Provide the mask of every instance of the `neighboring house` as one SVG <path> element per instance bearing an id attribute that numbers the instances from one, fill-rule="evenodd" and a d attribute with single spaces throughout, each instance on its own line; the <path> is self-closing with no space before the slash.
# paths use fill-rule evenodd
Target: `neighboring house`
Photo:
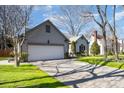
<path id="1" fill-rule="evenodd" d="M 83 36 L 73 37 L 72 37 L 68 40 L 70 40 L 69 47 L 69 54 L 72 54 L 73 53 L 71 47 L 73 40 L 75 43 L 76 49 L 76 53 L 84 52 L 85 55 L 89 55 L 89 43 L 87 39 L 82 35 Z"/>
<path id="2" fill-rule="evenodd" d="M 124 52 L 124 40 L 123 39 L 119 39 L 118 41 L 119 43 L 120 51 L 119 49 L 120 53 Z"/>
<path id="3" fill-rule="evenodd" d="M 60 59 L 64 58 L 64 54 L 68 52 L 68 44 L 69 40 L 53 25 L 53 23 L 48 20 L 42 23 L 30 30 L 26 32 L 26 35 L 25 40 L 22 46 L 22 51 L 27 52 L 28 54 L 28 61 L 43 60 L 56 59 Z"/>
<path id="4" fill-rule="evenodd" d="M 97 31 L 93 31 L 92 35 L 91 36 L 89 47 L 90 48 L 91 48 L 91 44 L 92 45 L 94 41 L 98 41 L 97 42 L 100 47 L 100 55 L 104 55 L 104 43 L 103 36 L 98 34 L 97 35 Z M 106 37 L 107 39 L 107 50 L 113 52 L 114 50 L 113 39 L 110 37 Z M 118 39 L 118 52 L 120 52 L 120 44 Z M 89 53 L 90 54 L 91 54 L 90 50 Z"/>

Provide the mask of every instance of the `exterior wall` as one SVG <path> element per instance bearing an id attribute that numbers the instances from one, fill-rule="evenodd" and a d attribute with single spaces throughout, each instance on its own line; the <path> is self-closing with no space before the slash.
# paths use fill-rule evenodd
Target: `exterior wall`
<path id="1" fill-rule="evenodd" d="M 83 38 L 79 38 L 76 42 L 76 52 L 80 52 L 79 46 L 82 44 L 84 45 L 86 50 L 87 50 L 87 55 L 89 55 L 89 45 L 87 40 Z M 69 47 L 69 54 L 71 54 L 72 53 L 71 44 L 70 42 Z"/>
<path id="2" fill-rule="evenodd" d="M 121 52 L 119 53 L 124 52 L 124 40 L 119 39 L 118 42 L 119 42 L 118 49 L 119 49 L 118 52 Z"/>
<path id="3" fill-rule="evenodd" d="M 46 22 L 45 22 L 35 29 L 32 30 L 26 33 L 26 38 L 22 46 L 22 51 L 27 51 L 28 49 L 28 44 L 42 44 L 40 45 L 44 44 L 48 44 L 49 46 L 51 44 L 60 45 L 64 45 L 64 52 L 68 52 L 68 42 L 65 37 L 61 34 L 60 33 L 58 30 L 59 29 L 57 29 L 48 21 Z M 50 25 L 50 33 L 46 32 L 46 27 L 45 29 L 46 25 Z M 49 41 L 49 45 L 48 43 L 48 39 Z"/>
<path id="4" fill-rule="evenodd" d="M 97 42 L 100 47 L 100 55 L 104 55 L 104 43 L 103 39 L 97 39 Z M 107 48 L 108 50 L 112 50 L 113 49 L 112 44 L 113 43 L 112 40 L 108 39 L 110 40 L 107 40 Z M 92 35 L 90 42 L 91 40 L 89 47 L 90 45 L 90 49 L 92 44 L 94 41 L 93 37 L 94 38 Z M 122 47 L 121 48 L 119 44 L 118 49 L 119 49 L 118 52 L 121 52 L 119 51 L 123 48 Z M 89 54 L 91 54 L 90 52 Z M 118 40 L 118 42 L 119 42 L 119 41 Z"/>
<path id="5" fill-rule="evenodd" d="M 86 49 L 88 54 L 89 47 L 88 43 L 85 39 L 81 38 L 79 38 L 76 43 L 76 52 L 80 52 L 79 46 L 82 44 L 85 46 L 85 51 Z"/>
<path id="6" fill-rule="evenodd" d="M 102 39 L 98 39 L 97 42 L 100 47 L 100 55 L 104 55 L 104 41 Z"/>
<path id="7" fill-rule="evenodd" d="M 72 53 L 71 44 L 71 43 L 69 43 L 69 51 L 68 49 L 70 55 Z"/>

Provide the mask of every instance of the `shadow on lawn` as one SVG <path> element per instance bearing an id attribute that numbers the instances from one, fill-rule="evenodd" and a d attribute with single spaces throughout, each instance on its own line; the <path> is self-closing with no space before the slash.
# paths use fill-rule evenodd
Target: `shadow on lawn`
<path id="1" fill-rule="evenodd" d="M 37 77 L 26 79 L 19 80 L 7 82 L 0 82 L 0 85 L 10 83 L 15 83 L 24 81 L 28 81 L 38 79 L 49 78 L 51 76 L 44 76 L 40 77 Z"/>
<path id="2" fill-rule="evenodd" d="M 23 88 L 51 88 L 64 87 L 68 87 L 66 86 L 62 83 L 58 82 L 53 82 L 51 83 L 42 83 L 34 85 L 26 86 Z"/>
<path id="3" fill-rule="evenodd" d="M 42 82 L 39 84 L 27 86 L 23 85 L 25 86 L 21 85 L 23 86 L 16 86 L 19 88 L 53 88 L 60 87 L 64 87 L 66 86 L 62 83 L 58 81 L 57 82 L 45 83 Z M 44 76 L 42 77 L 35 77 L 33 78 L 20 80 L 8 82 L 4 82 L 0 83 L 0 85 L 6 84 L 15 83 L 26 81 L 31 82 L 31 80 L 34 80 L 46 78 L 50 78 L 52 76 Z"/>
<path id="4" fill-rule="evenodd" d="M 106 65 L 107 64 L 109 63 L 107 62 L 105 62 L 100 65 L 98 64 L 92 65 L 94 64 L 90 64 L 83 66 L 80 67 L 71 71 L 61 74 L 58 73 L 54 76 L 57 77 L 67 75 L 74 74 L 80 72 L 87 72 L 91 74 L 92 76 L 93 77 L 84 78 L 84 77 L 81 79 L 74 80 L 70 81 L 63 82 L 64 84 L 73 86 L 74 88 L 78 88 L 78 85 L 76 84 L 83 83 L 94 80 L 99 79 L 113 77 L 124 77 L 124 74 L 120 74 L 123 73 L 124 73 L 124 70 L 120 70 L 120 69 L 124 64 L 120 65 L 119 69 L 116 69 L 107 73 L 100 75 L 99 75 L 93 71 L 96 70 L 96 69 Z"/>

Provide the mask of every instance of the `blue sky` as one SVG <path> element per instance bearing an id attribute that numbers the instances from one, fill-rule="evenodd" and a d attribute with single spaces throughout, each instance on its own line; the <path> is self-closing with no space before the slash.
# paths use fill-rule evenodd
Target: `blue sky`
<path id="1" fill-rule="evenodd" d="M 56 13 L 57 14 L 60 16 L 63 16 L 59 13 L 61 13 L 60 10 L 60 6 L 58 5 L 51 5 L 45 6 L 41 5 L 43 6 L 35 6 L 33 10 L 31 15 L 31 19 L 29 23 L 30 23 L 29 27 L 31 28 L 39 24 L 48 19 L 50 20 L 57 26 L 55 21 L 53 17 Z M 116 13 L 116 22 L 117 32 L 119 33 L 117 33 L 119 38 L 124 38 L 124 8 L 120 6 L 117 6 Z M 94 21 L 90 22 L 82 29 L 83 33 L 85 33 L 90 30 L 93 29 L 99 30 L 99 29 L 98 25 L 94 22 L 92 22 Z M 108 6 L 108 11 L 107 9 L 110 22 L 112 19 L 111 19 L 112 17 L 112 11 L 113 7 L 112 6 Z M 93 6 L 92 11 L 94 14 L 97 14 L 95 7 L 96 6 Z M 66 33 L 66 31 L 65 31 L 61 29 L 60 29 L 62 32 Z M 97 16 L 96 17 L 97 19 Z"/>

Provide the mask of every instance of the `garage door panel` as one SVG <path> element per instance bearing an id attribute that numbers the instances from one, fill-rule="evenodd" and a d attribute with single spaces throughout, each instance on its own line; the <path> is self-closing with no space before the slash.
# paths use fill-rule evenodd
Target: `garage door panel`
<path id="1" fill-rule="evenodd" d="M 28 59 L 29 61 L 40 60 L 57 59 L 64 58 L 64 47 L 62 46 L 51 46 L 41 45 L 43 46 L 37 45 L 29 45 L 28 48 L 28 52 L 29 54 Z"/>

